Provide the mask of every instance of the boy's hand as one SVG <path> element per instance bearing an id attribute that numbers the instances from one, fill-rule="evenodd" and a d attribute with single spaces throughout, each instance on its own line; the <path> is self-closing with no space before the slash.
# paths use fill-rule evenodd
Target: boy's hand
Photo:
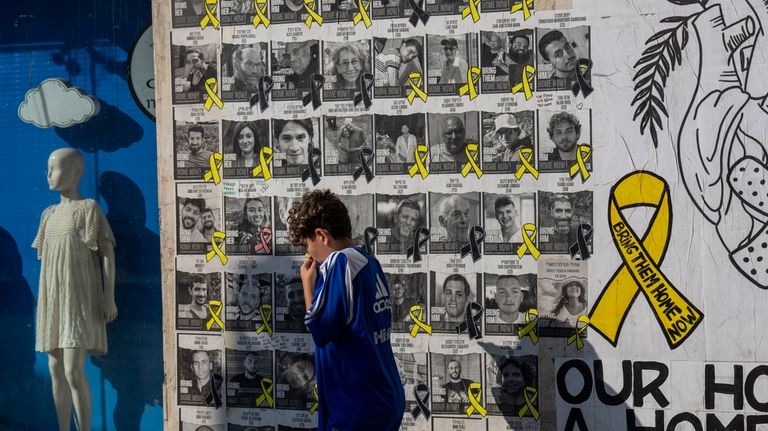
<path id="1" fill-rule="evenodd" d="M 316 280 L 317 278 L 317 264 L 315 260 L 310 257 L 307 257 L 300 268 L 300 275 L 304 292 L 305 305 L 307 310 L 310 308 L 314 294 Z"/>
<path id="2" fill-rule="evenodd" d="M 315 261 L 311 257 L 307 257 L 303 263 L 300 269 L 300 275 L 303 285 L 307 286 L 308 285 L 314 288 L 316 281 L 317 276 L 316 272 L 317 266 Z"/>

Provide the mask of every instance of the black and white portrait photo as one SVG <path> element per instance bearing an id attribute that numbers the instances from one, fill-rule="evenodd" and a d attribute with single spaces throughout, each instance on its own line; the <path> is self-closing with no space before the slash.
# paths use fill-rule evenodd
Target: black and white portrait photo
<path id="1" fill-rule="evenodd" d="M 431 292 L 430 305 L 430 316 L 432 327 L 434 333 L 456 333 L 456 327 L 466 320 L 466 305 L 470 302 L 482 303 L 480 291 L 482 274 L 469 273 L 465 274 L 452 274 L 440 273 L 432 271 L 430 275 L 430 288 Z"/>
<path id="2" fill-rule="evenodd" d="M 224 198 L 225 211 L 226 233 L 229 240 L 228 247 L 228 252 L 232 254 L 272 255 L 273 224 L 271 220 L 272 204 L 269 196 L 261 197 L 240 198 L 228 196 Z"/>
<path id="3" fill-rule="evenodd" d="M 313 74 L 321 74 L 320 53 L 320 45 L 318 40 L 305 40 L 294 42 L 272 41 L 271 75 L 274 81 L 274 87 L 272 91 L 272 100 L 301 100 L 304 94 L 309 92 L 312 85 L 311 78 Z"/>
<path id="4" fill-rule="evenodd" d="M 408 248 L 414 245 L 414 236 L 417 228 L 422 227 L 427 228 L 427 194 L 419 193 L 410 195 L 392 195 L 378 194 L 376 214 L 377 218 L 377 227 L 379 231 L 377 253 L 386 254 L 405 254 Z M 421 252 L 426 253 L 426 242 L 422 247 Z"/>
<path id="5" fill-rule="evenodd" d="M 430 357 L 432 377 L 432 409 L 434 413 L 453 414 L 459 415 L 465 414 L 465 410 L 470 403 L 469 398 L 470 383 L 482 383 L 482 359 L 480 353 L 451 354 L 429 353 Z M 478 395 L 482 400 L 482 392 Z"/>
<path id="6" fill-rule="evenodd" d="M 375 125 L 376 171 L 377 175 L 398 175 L 407 174 L 418 158 L 426 171 L 429 165 L 429 151 L 426 140 L 427 127 L 425 113 L 407 115 L 390 115 L 376 114 L 374 119 Z M 419 146 L 423 146 L 423 151 L 418 151 Z"/>
<path id="7" fill-rule="evenodd" d="M 196 45 L 172 45 L 171 49 L 173 70 L 173 104 L 194 103 L 202 103 L 209 97 L 206 88 L 213 89 L 207 82 L 218 79 L 217 48 L 216 43 Z"/>

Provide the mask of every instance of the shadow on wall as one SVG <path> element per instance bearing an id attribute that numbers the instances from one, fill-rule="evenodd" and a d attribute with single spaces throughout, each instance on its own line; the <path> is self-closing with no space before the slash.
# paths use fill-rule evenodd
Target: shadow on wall
<path id="1" fill-rule="evenodd" d="M 142 139 L 144 134 L 143 128 L 136 121 L 116 107 L 99 98 L 100 110 L 98 114 L 84 123 L 65 128 L 55 128 L 56 134 L 72 147 L 88 153 L 99 151 L 113 152 L 123 148 L 127 148 Z M 115 134 L 117 126 L 120 132 Z"/>
<path id="2" fill-rule="evenodd" d="M 159 236 L 145 227 L 146 217 L 144 196 L 138 186 L 129 178 L 117 172 L 105 171 L 99 177 L 99 192 L 105 201 L 107 209 L 106 216 L 115 235 L 116 243 L 116 281 L 115 292 L 119 315 L 116 321 L 108 325 L 108 356 L 92 357 L 92 361 L 101 371 L 117 392 L 117 403 L 114 413 L 114 421 L 118 431 L 138 430 L 146 404 L 155 405 L 161 403 L 163 374 L 162 319 Z"/>
<path id="3" fill-rule="evenodd" d="M 92 46 L 87 46 L 86 48 L 89 59 L 93 63 L 102 65 L 108 73 L 113 74 L 127 81 L 127 76 L 125 72 L 127 66 L 125 61 L 116 61 L 103 54 Z M 66 69 L 68 75 L 73 76 L 79 75 L 82 71 L 83 67 L 78 61 L 77 56 L 73 55 L 69 48 L 65 47 L 61 51 L 51 54 L 51 59 L 54 64 L 62 66 Z"/>
<path id="4" fill-rule="evenodd" d="M 487 352 L 487 376 L 496 375 L 495 379 L 486 383 L 492 386 L 492 396 L 486 398 L 486 403 L 496 405 L 510 429 L 526 429 L 520 420 L 521 414 L 529 421 L 533 420 L 530 409 L 526 409 L 526 386 L 537 389 L 527 394 L 528 399 L 540 414 L 539 427 L 543 430 L 577 430 L 581 431 L 617 429 L 629 429 L 629 421 L 635 422 L 635 417 L 624 413 L 631 410 L 633 402 L 630 398 L 634 386 L 647 384 L 658 370 L 654 368 L 642 369 L 632 365 L 630 361 L 609 361 L 604 365 L 585 336 L 582 349 L 577 349 L 575 343 L 568 346 L 566 338 L 540 338 L 537 347 L 538 356 L 533 363 L 523 353 L 499 354 L 502 350 L 509 352 L 509 347 L 480 341 L 479 345 Z M 606 381 L 614 381 L 618 366 L 625 379 L 621 387 L 615 387 Z M 590 405 L 588 401 L 594 395 L 598 396 L 603 408 Z M 569 404 L 556 405 L 557 393 Z M 564 358 L 559 369 L 555 363 L 555 358 Z M 530 338 L 521 338 L 521 343 L 530 344 Z M 599 337 L 592 330 L 587 337 Z M 597 414 L 606 414 L 598 420 Z M 646 393 L 656 396 L 658 392 Z"/>
<path id="5" fill-rule="evenodd" d="M 30 286 L 22 274 L 22 259 L 15 241 L 8 231 L 0 227 L 0 329 L 0 345 L 7 349 L 0 372 L 0 412 L 18 411 L 20 399 L 35 403 L 36 409 L 23 410 L 25 415 L 0 415 L 0 430 L 51 429 L 56 425 L 55 411 L 50 393 L 50 380 L 48 376 L 35 376 L 34 370 L 35 358 L 34 346 L 35 302 Z"/>

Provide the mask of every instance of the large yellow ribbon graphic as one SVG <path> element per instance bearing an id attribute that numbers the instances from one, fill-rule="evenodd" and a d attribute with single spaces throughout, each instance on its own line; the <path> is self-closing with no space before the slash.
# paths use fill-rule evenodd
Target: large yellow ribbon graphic
<path id="1" fill-rule="evenodd" d="M 487 413 L 487 409 L 483 407 L 480 402 L 480 398 L 482 391 L 482 385 L 476 382 L 472 382 L 467 389 L 467 394 L 470 404 L 465 411 L 468 417 L 469 417 L 476 413 L 484 417 Z"/>
<path id="2" fill-rule="evenodd" d="M 522 339 L 527 336 L 531 339 L 531 341 L 534 345 L 538 343 L 539 337 L 537 332 L 537 328 L 539 319 L 539 313 L 537 309 L 533 308 L 527 310 L 525 316 L 525 326 L 519 328 L 518 333 L 518 338 Z"/>
<path id="3" fill-rule="evenodd" d="M 409 310 L 409 316 L 412 320 L 414 324 L 411 329 L 410 332 L 411 337 L 415 338 L 420 330 L 422 330 L 428 334 L 432 334 L 432 327 L 426 323 L 423 319 L 424 310 L 422 305 L 412 305 Z"/>
<path id="4" fill-rule="evenodd" d="M 218 325 L 220 329 L 224 330 L 224 323 L 220 318 L 223 308 L 224 308 L 222 302 L 219 300 L 210 300 L 207 306 L 209 312 L 211 317 L 206 324 L 206 330 L 210 330 L 213 325 L 216 324 Z"/>
<path id="5" fill-rule="evenodd" d="M 522 418 L 526 413 L 530 412 L 535 421 L 539 421 L 540 414 L 536 408 L 534 403 L 536 403 L 538 396 L 538 390 L 535 388 L 530 386 L 526 386 L 523 392 L 525 403 L 518 412 L 518 417 Z"/>
<path id="6" fill-rule="evenodd" d="M 534 6 L 534 0 L 521 0 L 520 2 L 512 5 L 511 10 L 512 15 L 517 12 L 522 11 L 524 20 L 528 20 L 531 16 L 530 8 Z"/>
<path id="7" fill-rule="evenodd" d="M 428 96 L 426 92 L 421 89 L 423 81 L 423 75 L 419 72 L 413 72 L 408 75 L 410 89 L 406 97 L 408 102 L 412 105 L 415 98 L 418 97 L 423 101 L 421 102 L 426 102 Z"/>
<path id="8" fill-rule="evenodd" d="M 414 155 L 415 161 L 413 165 L 409 168 L 409 173 L 410 177 L 414 177 L 417 173 L 421 175 L 422 179 L 426 179 L 429 174 L 427 170 L 425 165 L 428 155 L 428 147 L 423 144 L 419 144 L 414 151 Z"/>
<path id="9" fill-rule="evenodd" d="M 669 187 L 664 179 L 651 172 L 639 171 L 626 175 L 610 189 L 609 218 L 613 240 L 623 262 L 608 282 L 596 302 L 589 316 L 590 326 L 615 346 L 627 314 L 639 292 L 643 293 L 651 308 L 670 348 L 674 349 L 682 344 L 703 320 L 703 313 L 687 300 L 673 285 L 659 267 L 662 262 L 669 243 L 672 224 L 672 213 Z M 621 212 L 624 208 L 632 208 L 644 205 L 656 209 L 644 237 L 640 240 Z"/>
<path id="10" fill-rule="evenodd" d="M 319 406 L 319 401 L 318 388 L 317 384 L 314 384 L 314 385 L 311 392 L 314 399 L 314 403 L 313 404 L 310 408 L 310 413 L 313 414 L 315 413 Z"/>
<path id="11" fill-rule="evenodd" d="M 533 95 L 531 85 L 532 81 L 535 76 L 535 68 L 531 65 L 526 65 L 523 69 L 521 75 L 521 81 L 513 86 L 511 90 L 512 94 L 516 94 L 523 90 L 525 96 L 525 100 L 531 99 Z"/>
<path id="12" fill-rule="evenodd" d="M 221 170 L 223 163 L 223 157 L 221 153 L 215 152 L 209 158 L 209 170 L 206 171 L 203 177 L 205 182 L 209 182 L 213 181 L 214 184 L 217 185 L 221 182 Z"/>
<path id="13" fill-rule="evenodd" d="M 573 344 L 575 341 L 577 350 L 581 350 L 584 346 L 583 339 L 586 335 L 582 335 L 587 329 L 590 323 L 589 317 L 585 315 L 579 315 L 575 326 L 575 330 L 573 334 L 567 338 L 567 345 Z"/>
<path id="14" fill-rule="evenodd" d="M 304 0 L 304 8 L 308 14 L 308 16 L 305 21 L 306 28 L 311 28 L 312 24 L 316 21 L 318 25 L 323 25 L 323 18 L 316 10 L 320 9 L 320 0 Z"/>
<path id="15" fill-rule="evenodd" d="M 252 172 L 252 176 L 255 177 L 262 175 L 265 181 L 270 180 L 272 176 L 269 166 L 273 158 L 273 152 L 272 148 L 268 147 L 262 147 L 259 153 L 259 165 L 253 168 Z"/>
<path id="16" fill-rule="evenodd" d="M 569 173 L 571 178 L 573 178 L 580 173 L 582 178 L 582 182 L 585 182 L 591 175 L 588 169 L 587 170 L 586 162 L 591 159 L 591 155 L 592 151 L 590 146 L 584 145 L 579 145 L 576 154 L 577 158 L 576 162 L 570 168 Z"/>
<path id="17" fill-rule="evenodd" d="M 478 10 L 478 7 L 480 3 L 480 0 L 468 0 L 468 6 L 462 10 L 462 19 L 464 19 L 471 15 L 474 23 L 477 23 L 480 19 L 480 14 Z"/>
<path id="18" fill-rule="evenodd" d="M 273 330 L 270 324 L 272 313 L 272 304 L 262 304 L 260 308 L 260 314 L 262 321 L 261 325 L 256 329 L 256 333 L 259 334 L 266 330 L 270 337 L 272 336 Z"/>
<path id="19" fill-rule="evenodd" d="M 481 68 L 473 66 L 467 69 L 467 83 L 463 85 L 459 88 L 459 96 L 468 95 L 470 101 L 474 100 L 478 96 L 477 89 L 477 84 L 481 76 Z M 472 4 L 472 0 L 470 0 L 470 4 Z"/>
<path id="20" fill-rule="evenodd" d="M 223 109 L 223 103 L 217 94 L 218 88 L 217 79 L 214 77 L 206 79 L 204 87 L 208 96 L 204 104 L 204 108 L 209 112 L 212 107 L 214 103 L 219 109 Z"/>
<path id="21" fill-rule="evenodd" d="M 521 165 L 515 173 L 515 179 L 520 180 L 526 172 L 530 173 L 535 179 L 538 179 L 539 173 L 535 166 L 533 166 L 534 158 L 534 149 L 526 147 L 518 149 L 518 155 Z"/>
<path id="22" fill-rule="evenodd" d="M 353 18 L 353 25 L 357 25 L 358 23 L 362 21 L 366 28 L 370 28 L 372 24 L 369 14 L 371 2 L 373 0 L 369 0 L 366 2 L 363 0 L 357 0 L 357 3 L 359 11 Z"/>
<path id="23" fill-rule="evenodd" d="M 216 29 L 219 29 L 220 22 L 215 13 L 218 5 L 218 0 L 205 0 L 205 11 L 206 15 L 201 19 L 200 24 L 201 30 L 204 30 L 208 25 L 212 26 Z"/>
<path id="24" fill-rule="evenodd" d="M 535 260 L 538 260 L 540 253 L 535 244 L 535 240 L 537 235 L 537 228 L 535 224 L 531 223 L 527 223 L 522 226 L 521 231 L 523 242 L 518 248 L 516 252 L 518 258 L 522 258 L 527 252 L 531 254 Z"/>
<path id="25" fill-rule="evenodd" d="M 259 407 L 265 400 L 271 409 L 274 401 L 272 396 L 273 384 L 273 380 L 269 378 L 264 377 L 261 381 L 261 387 L 263 392 L 255 401 L 256 407 Z"/>
<path id="26" fill-rule="evenodd" d="M 480 158 L 480 152 L 478 144 L 474 143 L 468 143 L 465 147 L 465 153 L 467 157 L 468 161 L 463 167 L 461 171 L 461 175 L 466 178 L 470 172 L 474 171 L 477 178 L 481 178 L 483 175 L 483 171 L 477 163 Z"/>
<path id="27" fill-rule="evenodd" d="M 266 29 L 269 27 L 271 22 L 267 15 L 268 4 L 268 0 L 253 0 L 254 3 L 255 15 L 252 21 L 254 28 L 258 28 L 259 25 L 263 25 Z"/>
<path id="28" fill-rule="evenodd" d="M 206 253 L 206 261 L 212 260 L 215 256 L 219 257 L 220 261 L 223 265 L 226 265 L 228 261 L 228 258 L 225 253 L 221 249 L 221 245 L 225 244 L 226 234 L 223 232 L 217 231 L 212 234 L 211 239 L 211 243 L 212 249 Z"/>

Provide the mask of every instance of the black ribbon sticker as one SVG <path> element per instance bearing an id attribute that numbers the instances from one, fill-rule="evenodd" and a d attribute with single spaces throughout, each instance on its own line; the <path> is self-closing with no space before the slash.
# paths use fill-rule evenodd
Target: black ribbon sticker
<path id="1" fill-rule="evenodd" d="M 419 227 L 414 230 L 413 241 L 413 245 L 409 246 L 407 250 L 407 259 L 413 263 L 420 262 L 422 259 L 420 250 L 421 246 L 426 244 L 430 237 L 430 232 L 427 228 L 423 227 Z"/>
<path id="2" fill-rule="evenodd" d="M 414 395 L 417 405 L 411 410 L 412 417 L 415 421 L 419 415 L 423 415 L 425 420 L 428 420 L 431 415 L 430 409 L 429 409 L 427 404 L 430 395 L 429 388 L 425 383 L 420 383 L 415 386 L 413 391 Z M 423 392 L 423 396 L 418 395 Z"/>
<path id="3" fill-rule="evenodd" d="M 353 98 L 354 106 L 356 106 L 362 103 L 367 111 L 372 106 L 374 79 L 373 74 L 367 72 L 361 74 L 358 79 L 358 91 Z"/>
<path id="4" fill-rule="evenodd" d="M 467 330 L 470 339 L 478 339 L 482 338 L 480 327 L 480 320 L 482 316 L 483 307 L 478 303 L 471 301 L 466 304 L 465 309 L 465 320 L 460 324 L 456 326 L 456 330 L 457 334 L 461 334 Z"/>
<path id="5" fill-rule="evenodd" d="M 353 180 L 356 181 L 364 172 L 367 183 L 370 183 L 374 177 L 374 175 L 371 169 L 374 159 L 374 155 L 372 149 L 368 148 L 363 148 L 359 154 L 360 166 L 357 167 L 353 173 Z"/>
<path id="6" fill-rule="evenodd" d="M 479 245 L 484 241 L 485 236 L 485 232 L 483 228 L 476 225 L 471 228 L 468 233 L 468 243 L 462 246 L 460 250 L 461 256 L 463 258 L 471 253 L 472 255 L 473 262 L 477 262 L 481 258 L 481 254 Z"/>
<path id="7" fill-rule="evenodd" d="M 413 27 L 417 26 L 420 20 L 425 26 L 430 18 L 430 14 L 425 11 L 421 6 L 420 3 L 426 3 L 426 0 L 408 0 L 409 5 L 414 10 L 409 20 Z"/>
<path id="8" fill-rule="evenodd" d="M 260 107 L 260 111 L 263 112 L 269 107 L 269 103 L 268 99 L 274 85 L 273 79 L 269 76 L 264 76 L 258 79 L 257 92 L 252 95 L 249 101 L 250 107 L 254 106 L 258 103 Z"/>
<path id="9" fill-rule="evenodd" d="M 371 254 L 374 253 L 373 249 L 375 242 L 378 237 L 378 230 L 373 227 L 367 227 L 364 232 L 364 247 L 367 252 Z"/>
<path id="10" fill-rule="evenodd" d="M 320 149 L 314 147 L 311 141 L 308 145 L 308 150 L 309 158 L 307 166 L 302 173 L 302 181 L 306 181 L 307 179 L 311 177 L 313 185 L 317 185 L 321 179 L 319 173 L 321 166 L 321 157 L 322 155 Z"/>
<path id="11" fill-rule="evenodd" d="M 578 93 L 581 91 L 584 98 L 587 98 L 594 90 L 587 78 L 592 68 L 593 62 L 589 59 L 582 59 L 584 58 L 578 60 L 576 68 L 576 82 L 573 83 L 571 88 L 574 96 L 578 96 Z"/>
<path id="12" fill-rule="evenodd" d="M 578 226 L 578 235 L 577 242 L 571 245 L 569 250 L 572 259 L 576 259 L 578 254 L 580 256 L 580 260 L 585 261 L 591 257 L 588 246 L 589 241 L 592 239 L 593 234 L 593 230 L 591 225 L 583 223 Z"/>
<path id="13" fill-rule="evenodd" d="M 325 83 L 325 79 L 323 75 L 316 73 L 312 73 L 309 79 L 309 84 L 310 92 L 303 97 L 303 106 L 308 106 L 311 102 L 313 110 L 317 110 L 322 104 L 322 100 L 320 94 L 320 90 Z"/>

